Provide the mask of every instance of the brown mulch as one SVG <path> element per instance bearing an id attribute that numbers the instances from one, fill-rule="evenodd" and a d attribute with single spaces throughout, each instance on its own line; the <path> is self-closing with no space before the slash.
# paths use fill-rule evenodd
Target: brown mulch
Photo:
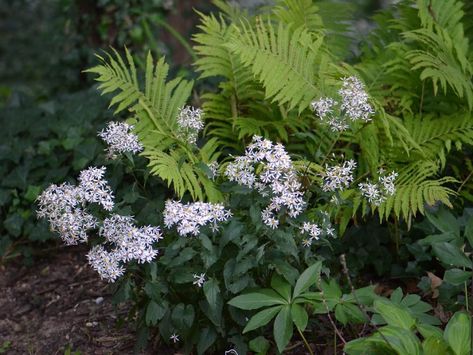
<path id="1" fill-rule="evenodd" d="M 63 354 L 69 348 L 73 355 L 75 350 L 82 354 L 134 354 L 135 332 L 131 325 L 125 323 L 119 328 L 118 318 L 127 315 L 127 305 L 112 306 L 110 289 L 86 263 L 85 250 L 76 247 L 62 250 L 54 255 L 36 262 L 33 267 L 27 267 L 21 264 L 10 263 L 5 266 L 0 265 L 0 354 Z M 159 354 L 171 354 L 175 352 L 163 349 Z M 149 350 L 140 354 L 156 354 L 156 351 Z"/>

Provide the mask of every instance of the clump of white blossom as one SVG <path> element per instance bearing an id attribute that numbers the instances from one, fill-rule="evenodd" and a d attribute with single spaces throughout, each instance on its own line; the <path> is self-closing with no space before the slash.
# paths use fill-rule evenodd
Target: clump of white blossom
<path id="1" fill-rule="evenodd" d="M 332 226 L 329 214 L 325 212 L 320 212 L 320 224 L 309 222 L 304 222 L 301 227 L 299 227 L 301 234 L 306 236 L 302 241 L 302 245 L 305 247 L 310 247 L 314 241 L 316 241 L 323 237 L 335 237 L 335 230 Z"/>
<path id="2" fill-rule="evenodd" d="M 107 150 L 106 148 L 108 158 L 114 159 L 120 154 L 128 152 L 135 154 L 143 150 L 143 146 L 139 141 L 137 135 L 131 133 L 133 126 L 128 124 L 124 122 L 115 122 L 111 121 L 113 122 L 109 122 L 106 128 L 99 132 L 98 136 L 103 139 L 108 146 Z"/>
<path id="3" fill-rule="evenodd" d="M 97 271 L 101 278 L 113 282 L 123 275 L 125 271 L 125 269 L 118 256 L 115 252 L 107 251 L 103 245 L 96 245 L 91 249 L 87 255 L 88 262 L 95 271 Z"/>
<path id="4" fill-rule="evenodd" d="M 106 171 L 105 167 L 95 168 L 97 167 L 91 167 L 80 172 L 79 179 L 79 186 L 78 190 L 83 200 L 92 203 L 99 203 L 105 210 L 110 211 L 114 208 L 114 198 L 113 193 L 106 180 L 104 180 L 105 171 Z"/>
<path id="5" fill-rule="evenodd" d="M 195 285 L 199 287 L 200 288 L 202 288 L 206 280 L 206 274 L 204 273 L 199 274 L 194 274 L 193 277 L 194 278 L 193 285 Z"/>
<path id="6" fill-rule="evenodd" d="M 352 183 L 354 178 L 353 174 L 357 164 L 354 160 L 347 160 L 341 165 L 329 166 L 327 165 L 324 173 L 322 174 L 323 182 L 322 190 L 326 192 L 332 192 L 346 188 Z"/>
<path id="7" fill-rule="evenodd" d="M 303 193 L 290 157 L 285 150 L 284 146 L 280 143 L 274 144 L 270 141 L 258 136 L 254 136 L 250 145 L 246 148 L 245 155 L 237 157 L 227 167 L 225 173 L 229 180 L 257 190 L 263 196 L 270 196 L 270 203 L 262 212 L 262 218 L 264 223 L 272 228 L 277 228 L 279 224 L 276 214 L 284 207 L 290 217 L 296 217 L 302 212 L 305 207 L 305 203 L 303 199 Z"/>
<path id="8" fill-rule="evenodd" d="M 78 187 L 67 183 L 59 185 L 52 184 L 37 198 L 38 208 L 37 213 L 38 217 L 47 219 L 50 224 L 52 231 L 59 233 L 62 239 L 66 245 L 75 245 L 79 243 L 84 243 L 88 241 L 87 231 L 97 227 L 98 223 L 97 219 L 85 210 L 87 203 L 96 203 L 102 206 L 106 210 L 110 211 L 114 206 L 114 199 L 113 194 L 108 184 L 103 178 L 105 171 L 105 167 L 98 168 L 92 167 L 84 170 L 80 173 Z"/>
<path id="9" fill-rule="evenodd" d="M 358 186 L 363 196 L 368 199 L 369 202 L 377 206 L 384 202 L 389 196 L 393 196 L 395 193 L 395 187 L 394 182 L 398 175 L 399 174 L 393 171 L 389 174 L 385 174 L 384 170 L 380 169 L 377 183 L 368 181 L 364 183 L 360 183 Z"/>
<path id="10" fill-rule="evenodd" d="M 87 256 L 89 263 L 99 274 L 101 278 L 113 282 L 124 273 L 125 269 L 124 264 L 128 262 L 135 261 L 142 264 L 153 260 L 157 256 L 158 252 L 152 245 L 162 239 L 162 235 L 159 227 L 154 227 L 150 226 L 140 227 L 135 226 L 133 217 L 114 214 L 104 220 L 102 225 L 99 231 L 99 235 L 105 238 L 106 242 L 91 249 Z"/>
<path id="11" fill-rule="evenodd" d="M 326 97 L 321 98 L 312 102 L 310 106 L 320 119 L 328 124 L 334 132 L 340 132 L 349 129 L 348 121 L 356 121 L 360 120 L 364 122 L 369 122 L 374 111 L 368 101 L 368 95 L 365 90 L 363 83 L 356 76 L 353 76 L 342 79 L 342 88 L 337 92 L 341 98 L 341 104 L 332 98 Z"/>
<path id="12" fill-rule="evenodd" d="M 342 99 L 341 110 L 352 121 L 360 120 L 364 122 L 372 121 L 370 117 L 374 112 L 371 106 L 368 102 L 368 95 L 365 90 L 362 82 L 354 76 L 343 79 L 343 84 L 342 89 L 339 90 L 339 94 Z"/>
<path id="13" fill-rule="evenodd" d="M 112 191 L 104 177 L 106 168 L 91 167 L 81 172 L 79 176 L 79 184 L 75 186 L 67 183 L 60 185 L 51 184 L 38 198 L 38 217 L 45 218 L 49 221 L 52 230 L 58 233 L 66 245 L 74 245 L 80 243 L 86 243 L 88 239 L 88 231 L 100 227 L 99 235 L 106 239 L 105 244 L 95 245 L 87 255 L 89 263 L 99 274 L 101 278 L 113 282 L 123 274 L 125 269 L 124 263 L 135 261 L 139 263 L 149 262 L 155 258 L 158 252 L 153 248 L 153 244 L 162 238 L 159 228 L 148 226 L 138 228 L 134 224 L 134 219 L 129 216 L 122 216 L 114 214 L 107 218 L 102 223 L 87 211 L 87 203 L 96 203 L 102 206 L 104 210 L 111 211 L 114 206 L 114 199 Z"/>
<path id="14" fill-rule="evenodd" d="M 203 117 L 203 112 L 201 109 L 190 106 L 185 106 L 179 110 L 177 121 L 178 125 L 178 136 L 186 141 L 191 144 L 196 144 L 197 138 L 199 133 L 204 127 Z"/>
<path id="15" fill-rule="evenodd" d="M 164 219 L 164 223 L 167 228 L 172 228 L 175 224 L 177 227 L 177 232 L 182 236 L 186 236 L 189 234 L 196 236 L 200 233 L 200 228 L 208 224 L 214 231 L 218 229 L 218 223 L 221 222 L 227 221 L 232 215 L 230 211 L 225 209 L 222 204 L 214 203 L 195 202 L 184 204 L 179 201 L 168 200 L 165 204 L 165 209 L 163 213 Z"/>

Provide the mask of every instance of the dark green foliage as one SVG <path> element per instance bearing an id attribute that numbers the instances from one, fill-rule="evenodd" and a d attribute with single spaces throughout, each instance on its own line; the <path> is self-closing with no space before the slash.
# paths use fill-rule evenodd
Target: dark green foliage
<path id="1" fill-rule="evenodd" d="M 107 116 L 105 102 L 98 97 L 92 89 L 71 95 L 66 95 L 34 107 L 26 96 L 17 95 L 17 104 L 4 109 L 0 119 L 2 129 L 0 133 L 0 173 L 3 177 L 0 183 L 0 208 L 2 223 L 0 228 L 1 240 L 0 254 L 18 253 L 22 249 L 21 245 L 28 241 L 42 242 L 55 237 L 49 232 L 46 224 L 37 220 L 33 210 L 35 199 L 46 186 L 52 183 L 59 184 L 71 177 L 75 177 L 79 171 L 95 161 L 102 152 L 103 146 L 96 137 L 97 128 L 103 126 Z M 23 253 L 29 253 L 29 249 L 24 249 Z M 19 242 L 19 249 L 14 248 Z M 27 243 L 24 247 L 29 248 Z"/>

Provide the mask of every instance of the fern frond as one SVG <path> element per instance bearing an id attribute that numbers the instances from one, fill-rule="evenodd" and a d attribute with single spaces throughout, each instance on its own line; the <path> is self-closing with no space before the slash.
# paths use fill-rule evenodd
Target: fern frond
<path id="1" fill-rule="evenodd" d="M 452 146 L 459 148 L 464 144 L 473 145 L 473 121 L 470 114 L 446 116 L 438 118 L 431 116 L 425 116 L 421 118 L 417 116 L 407 117 L 404 121 L 406 127 L 413 138 L 421 147 L 425 157 L 432 159 L 440 159 L 442 168 L 446 165 L 446 154 L 450 151 Z"/>
<path id="2" fill-rule="evenodd" d="M 445 185 L 457 182 L 453 177 L 446 177 L 436 178 L 439 170 L 438 165 L 431 161 L 418 161 L 402 168 L 399 172 L 399 176 L 396 182 L 396 191 L 395 195 L 388 198 L 383 204 L 378 207 L 379 214 L 381 219 L 388 218 L 391 213 L 397 218 L 404 218 L 407 222 L 419 212 L 425 214 L 425 205 L 434 206 L 437 202 L 441 202 L 450 207 L 452 206 L 450 200 L 451 197 L 456 195 L 456 192 Z"/>
<path id="3" fill-rule="evenodd" d="M 199 168 L 199 163 L 209 163 L 217 158 L 216 150 L 214 141 L 210 141 L 199 151 L 180 138 L 177 134 L 177 122 L 178 110 L 184 106 L 190 95 L 194 83 L 178 78 L 167 81 L 169 67 L 161 57 L 155 64 L 150 52 L 147 57 L 144 81 L 144 88 L 140 87 L 134 61 L 129 51 L 125 50 L 127 64 L 117 52 L 113 49 L 115 56 L 99 57 L 101 64 L 87 71 L 98 75 L 96 80 L 100 82 L 99 88 L 103 93 L 115 93 L 109 106 L 117 106 L 115 114 L 127 109 L 133 115 L 128 121 L 134 125 L 134 130 L 144 147 L 143 155 L 148 158 L 152 174 L 157 175 L 171 186 L 180 199 L 188 192 L 194 199 L 202 200 L 207 199 L 214 201 L 223 198 L 212 182 Z"/>
<path id="4" fill-rule="evenodd" d="M 323 27 L 322 17 L 318 13 L 319 10 L 312 0 L 279 0 L 276 6 L 274 6 L 273 12 L 277 19 L 287 25 L 291 25 L 295 28 L 302 27 L 311 32 L 319 32 Z"/>
<path id="5" fill-rule="evenodd" d="M 244 65 L 251 68 L 253 73 L 264 86 L 266 93 L 266 98 L 271 98 L 273 102 L 277 102 L 281 105 L 287 104 L 289 109 L 297 107 L 300 112 L 307 108 L 314 97 L 318 96 L 319 91 L 316 85 L 317 79 L 316 69 L 323 55 L 319 50 L 323 42 L 323 36 L 316 37 L 300 27 L 293 30 L 292 26 L 285 26 L 280 22 L 276 30 L 270 22 L 264 23 L 262 19 L 258 17 L 255 30 L 248 24 L 243 24 L 238 28 L 238 32 L 227 45 L 233 52 L 238 54 Z"/>

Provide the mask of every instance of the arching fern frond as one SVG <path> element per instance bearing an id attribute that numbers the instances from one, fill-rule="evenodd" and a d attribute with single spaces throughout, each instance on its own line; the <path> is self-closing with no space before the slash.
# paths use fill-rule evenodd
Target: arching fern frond
<path id="1" fill-rule="evenodd" d="M 115 114 L 128 109 L 132 116 L 128 121 L 134 125 L 134 129 L 144 147 L 143 155 L 148 158 L 152 173 L 157 175 L 171 185 L 180 199 L 187 192 L 195 199 L 220 200 L 222 196 L 213 186 L 212 182 L 202 171 L 199 167 L 199 163 L 210 163 L 216 148 L 212 146 L 201 148 L 206 152 L 204 156 L 193 146 L 182 139 L 177 135 L 177 118 L 179 109 L 185 105 L 190 95 L 193 83 L 179 78 L 167 81 L 169 67 L 161 57 L 155 65 L 151 53 L 147 56 L 144 80 L 144 88 L 140 87 L 134 61 L 128 50 L 125 49 L 127 64 L 120 55 L 114 50 L 115 57 L 109 55 L 105 58 L 98 56 L 102 63 L 86 71 L 97 74 L 96 80 L 100 82 L 99 89 L 103 93 L 114 93 L 109 106 L 116 106 Z"/>
<path id="2" fill-rule="evenodd" d="M 399 171 L 399 176 L 396 182 L 396 191 L 395 195 L 390 197 L 382 204 L 378 208 L 379 214 L 381 219 L 388 218 L 392 211 L 396 218 L 403 218 L 409 223 L 412 218 L 419 212 L 425 214 L 425 205 L 433 206 L 440 201 L 449 207 L 453 207 L 450 201 L 451 197 L 456 195 L 456 192 L 445 185 L 457 182 L 453 177 L 446 177 L 436 178 L 439 168 L 434 162 L 428 161 L 419 161 L 406 166 Z"/>
<path id="3" fill-rule="evenodd" d="M 440 159 L 442 168 L 445 167 L 447 154 L 454 145 L 459 149 L 465 144 L 473 145 L 473 121 L 471 115 L 467 114 L 461 115 L 454 115 L 447 117 L 438 117 L 428 116 L 420 117 L 416 116 L 406 117 L 404 121 L 407 128 L 413 138 L 421 147 L 423 152 L 423 156 L 432 159 Z"/>
<path id="4" fill-rule="evenodd" d="M 263 85 L 265 89 L 266 98 L 270 98 L 281 105 L 287 104 L 289 109 L 297 107 L 300 112 L 307 108 L 314 97 L 320 95 L 317 87 L 318 67 L 323 61 L 324 54 L 319 50 L 323 42 L 323 36 L 316 37 L 300 27 L 293 30 L 293 26 L 286 26 L 281 23 L 275 29 L 270 22 L 263 22 L 262 18 L 257 18 L 256 29 L 252 28 L 249 24 L 242 23 L 237 32 L 227 45 L 234 53 L 238 54 L 244 65 L 251 68 L 253 73 Z"/>
<path id="5" fill-rule="evenodd" d="M 323 27 L 322 19 L 318 13 L 319 9 L 312 0 L 279 0 L 276 6 L 274 6 L 273 12 L 277 19 L 285 24 L 294 26 L 294 28 L 302 27 L 311 32 L 319 32 Z"/>

